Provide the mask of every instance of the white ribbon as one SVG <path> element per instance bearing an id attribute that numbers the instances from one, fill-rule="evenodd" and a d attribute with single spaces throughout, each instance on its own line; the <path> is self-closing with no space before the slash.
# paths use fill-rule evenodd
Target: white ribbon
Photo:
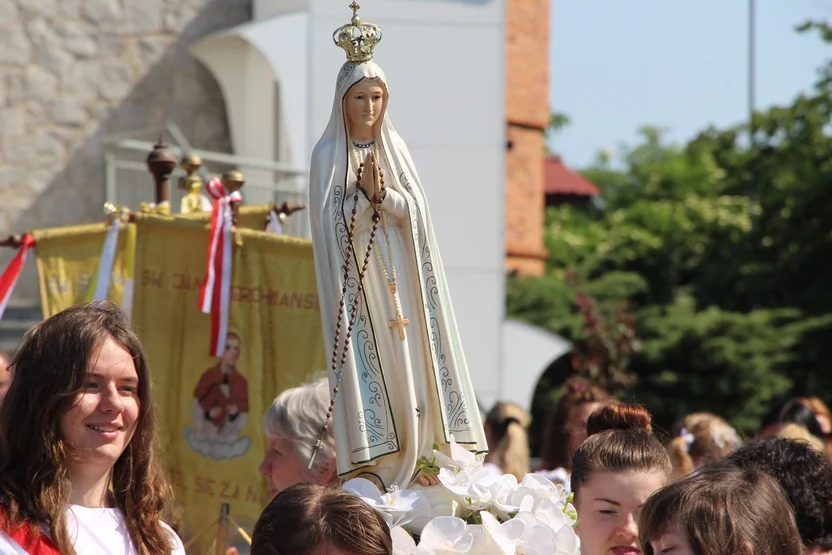
<path id="1" fill-rule="evenodd" d="M 109 287 L 112 276 L 112 271 L 116 254 L 120 225 L 119 218 L 114 218 L 108 230 L 102 249 L 96 279 L 95 289 L 91 300 L 96 301 L 100 301 L 107 300 Z"/>

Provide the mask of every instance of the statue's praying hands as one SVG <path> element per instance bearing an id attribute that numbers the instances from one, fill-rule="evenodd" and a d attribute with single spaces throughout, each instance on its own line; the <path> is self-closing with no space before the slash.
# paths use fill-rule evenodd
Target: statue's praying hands
<path id="1" fill-rule="evenodd" d="M 360 185 L 370 201 L 375 204 L 381 203 L 384 190 L 384 181 L 381 173 L 380 164 L 376 162 L 374 153 L 369 152 L 364 160 Z"/>

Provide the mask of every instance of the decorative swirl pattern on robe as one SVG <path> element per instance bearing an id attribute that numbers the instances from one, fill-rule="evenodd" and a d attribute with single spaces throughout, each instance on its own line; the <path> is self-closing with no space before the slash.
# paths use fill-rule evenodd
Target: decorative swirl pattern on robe
<path id="1" fill-rule="evenodd" d="M 336 222 L 335 230 L 337 244 L 345 262 L 348 256 L 352 259 L 351 272 L 346 282 L 347 289 L 345 319 L 354 307 L 356 312 L 353 341 L 353 345 L 348 356 L 352 358 L 359 379 L 367 385 L 362 390 L 362 406 L 373 406 L 372 420 L 365 420 L 363 413 L 359 415 L 364 428 L 358 430 L 365 434 L 367 445 L 353 452 L 385 446 L 390 451 L 396 451 L 399 447 L 383 376 L 382 366 L 377 349 L 372 322 L 366 309 L 366 289 L 360 296 L 356 295 L 359 285 L 359 278 L 356 272 L 362 263 L 359 258 L 354 245 L 350 240 L 348 218 L 345 210 L 350 197 L 345 195 L 350 168 L 346 169 L 343 185 L 339 184 L 333 187 L 333 198 L 340 200 L 335 216 Z"/>
<path id="2" fill-rule="evenodd" d="M 470 418 L 468 413 L 467 404 L 461 392 L 451 391 L 449 397 L 450 404 L 448 407 L 448 414 L 452 433 L 468 431 L 472 430 Z"/>

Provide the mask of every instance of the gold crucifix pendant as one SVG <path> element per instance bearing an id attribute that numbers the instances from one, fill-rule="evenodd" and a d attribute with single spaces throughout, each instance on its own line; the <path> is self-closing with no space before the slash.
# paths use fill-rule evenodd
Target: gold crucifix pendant
<path id="1" fill-rule="evenodd" d="M 399 337 L 401 341 L 405 341 L 405 326 L 409 324 L 409 320 L 407 318 L 403 318 L 400 314 L 397 314 L 395 319 L 389 322 L 389 326 L 391 329 L 395 327 L 398 328 Z"/>

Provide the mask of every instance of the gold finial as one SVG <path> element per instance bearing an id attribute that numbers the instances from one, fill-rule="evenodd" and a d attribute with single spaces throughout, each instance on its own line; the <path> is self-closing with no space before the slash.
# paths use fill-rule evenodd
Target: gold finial
<path id="1" fill-rule="evenodd" d="M 103 208 L 104 220 L 107 225 L 111 225 L 115 219 L 125 224 L 129 223 L 131 212 L 127 206 L 117 205 L 111 202 L 106 202 Z"/>
<path id="2" fill-rule="evenodd" d="M 360 63 L 370 61 L 373 56 L 373 50 L 383 37 L 380 28 L 374 24 L 361 22 L 358 12 L 360 6 L 354 0 L 349 7 L 353 12 L 351 23 L 338 28 L 333 35 L 333 42 L 346 51 L 348 61 Z"/>
<path id="3" fill-rule="evenodd" d="M 183 158 L 181 162 L 181 167 L 189 174 L 193 173 L 200 168 L 203 162 L 200 156 L 191 154 Z"/>
<path id="4" fill-rule="evenodd" d="M 221 181 L 226 190 L 230 193 L 237 191 L 244 185 L 245 179 L 243 173 L 237 170 L 230 170 L 222 175 Z"/>
<path id="5" fill-rule="evenodd" d="M 147 214 L 152 214 L 168 216 L 170 215 L 170 204 L 167 200 L 160 203 L 144 202 L 140 202 L 139 212 Z"/>
<path id="6" fill-rule="evenodd" d="M 202 179 L 195 172 L 202 166 L 203 162 L 200 156 L 192 154 L 183 158 L 180 163 L 180 166 L 186 171 L 187 175 L 179 179 L 178 184 L 179 189 L 187 192 L 188 191 L 197 184 L 201 187 Z"/>

